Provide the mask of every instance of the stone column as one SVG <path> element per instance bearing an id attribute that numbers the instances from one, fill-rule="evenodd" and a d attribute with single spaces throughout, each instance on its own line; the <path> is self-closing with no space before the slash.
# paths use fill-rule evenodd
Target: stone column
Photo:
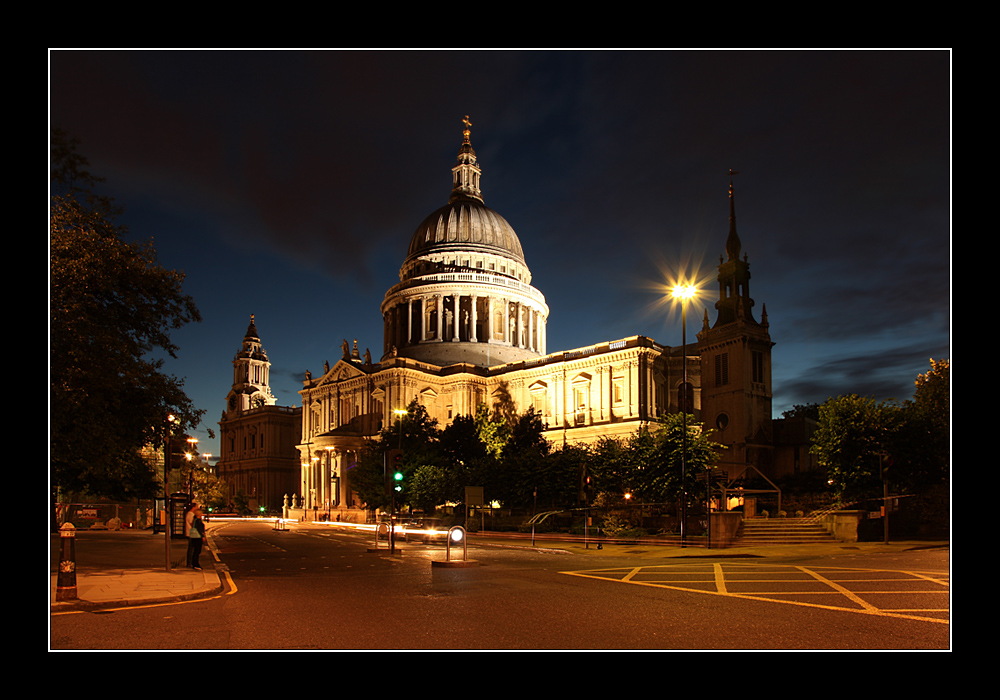
<path id="1" fill-rule="evenodd" d="M 509 299 L 503 299 L 504 309 L 504 320 L 503 339 L 505 343 L 510 343 L 510 303 Z"/>
<path id="2" fill-rule="evenodd" d="M 444 314 L 443 303 L 444 297 L 440 294 L 434 295 L 436 317 L 436 341 L 441 342 L 443 339 L 443 320 Z"/>
<path id="3" fill-rule="evenodd" d="M 514 330 L 515 334 L 514 342 L 511 344 L 515 347 L 522 347 L 523 308 L 520 302 L 515 302 L 515 315 L 516 321 Z"/>
<path id="4" fill-rule="evenodd" d="M 422 296 L 419 299 L 420 305 L 419 309 L 420 317 L 420 336 L 418 342 L 424 342 L 426 337 L 426 297 Z"/>
<path id="5" fill-rule="evenodd" d="M 453 327 L 454 325 L 452 342 L 460 342 L 460 301 L 461 297 L 459 293 L 453 293 L 454 301 L 454 320 Z"/>
<path id="6" fill-rule="evenodd" d="M 494 325 L 495 321 L 494 316 L 494 299 L 492 295 L 488 297 L 488 313 L 486 326 L 487 330 L 487 342 L 491 343 L 494 342 Z"/>
<path id="7" fill-rule="evenodd" d="M 406 325 L 407 331 L 406 341 L 403 345 L 409 346 L 412 341 L 412 311 L 414 298 L 407 299 L 407 321 Z"/>
<path id="8" fill-rule="evenodd" d="M 528 348 L 533 351 L 537 352 L 536 343 L 537 340 L 535 326 L 537 319 L 537 315 L 533 307 L 528 306 Z"/>
<path id="9" fill-rule="evenodd" d="M 477 297 L 474 293 L 470 298 L 471 311 L 470 316 L 470 321 L 469 338 L 470 342 L 477 342 L 476 332 L 477 318 Z"/>
<path id="10" fill-rule="evenodd" d="M 318 495 L 319 501 L 318 505 L 322 508 L 324 507 L 328 497 L 329 481 L 328 475 L 329 473 L 330 451 L 325 449 L 319 463 L 318 477 L 319 481 Z"/>

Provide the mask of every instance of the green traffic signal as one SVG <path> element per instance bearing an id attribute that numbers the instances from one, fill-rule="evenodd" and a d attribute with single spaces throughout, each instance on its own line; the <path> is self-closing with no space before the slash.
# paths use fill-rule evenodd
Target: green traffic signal
<path id="1" fill-rule="evenodd" d="M 404 475 L 402 465 L 403 459 L 402 451 L 398 449 L 391 449 L 386 455 L 386 472 L 388 473 L 390 468 L 392 471 L 392 480 L 396 483 L 393 487 L 395 491 L 400 492 L 403 490 L 403 485 Z"/>

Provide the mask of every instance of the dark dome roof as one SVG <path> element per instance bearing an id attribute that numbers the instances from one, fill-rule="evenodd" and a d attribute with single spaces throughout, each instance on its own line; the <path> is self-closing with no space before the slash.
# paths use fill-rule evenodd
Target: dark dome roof
<path id="1" fill-rule="evenodd" d="M 453 201 L 429 215 L 419 226 L 411 239 L 407 259 L 430 253 L 463 250 L 499 254 L 526 265 L 520 242 L 514 230 L 503 217 L 475 198 L 461 198 Z"/>

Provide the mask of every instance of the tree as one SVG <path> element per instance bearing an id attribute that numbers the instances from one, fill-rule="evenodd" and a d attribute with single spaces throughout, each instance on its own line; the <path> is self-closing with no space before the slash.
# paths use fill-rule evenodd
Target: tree
<path id="1" fill-rule="evenodd" d="M 899 438 L 892 447 L 893 465 L 887 477 L 901 489 L 911 493 L 922 492 L 934 486 L 944 484 L 948 479 L 950 458 L 950 360 L 930 360 L 931 370 L 916 377 L 914 398 L 903 405 L 903 426 Z"/>
<path id="2" fill-rule="evenodd" d="M 127 229 L 115 221 L 121 210 L 92 190 L 102 180 L 86 171 L 87 160 L 77 152 L 77 142 L 55 128 L 51 138 L 50 259 L 50 425 L 52 485 L 67 491 L 119 499 L 152 496 L 157 488 L 152 465 L 140 454 L 144 446 L 165 444 L 169 432 L 181 433 L 198 425 L 204 412 L 196 410 L 183 391 L 183 381 L 162 372 L 163 361 L 150 356 L 157 351 L 176 358 L 177 347 L 170 341 L 170 331 L 201 318 L 192 298 L 182 293 L 183 274 L 160 267 L 152 244 L 126 243 Z"/>
<path id="3" fill-rule="evenodd" d="M 388 508 L 389 498 L 386 489 L 385 459 L 388 448 L 382 440 L 368 439 L 358 454 L 357 465 L 349 471 L 350 488 L 369 509 Z"/>
<path id="4" fill-rule="evenodd" d="M 465 486 L 481 486 L 485 487 L 495 472 L 497 458 L 488 452 L 486 444 L 480 439 L 480 428 L 477 424 L 477 417 L 469 415 L 458 415 L 441 433 L 438 445 L 440 465 L 450 476 L 450 485 L 453 490 L 440 503 L 449 500 L 458 503 L 465 502 Z"/>
<path id="5" fill-rule="evenodd" d="M 795 418 L 800 416 L 814 420 L 818 420 L 819 408 L 819 404 L 812 403 L 803 405 L 798 404 L 794 405 L 792 409 L 784 411 L 782 414 L 784 418 Z"/>
<path id="6" fill-rule="evenodd" d="M 835 495 L 843 503 L 881 496 L 882 486 L 881 470 L 897 439 L 902 423 L 903 416 L 900 406 L 890 402 L 877 402 L 873 399 L 853 394 L 830 399 L 820 406 L 818 422 L 810 452 L 817 455 L 820 466 L 824 467 Z"/>
<path id="7" fill-rule="evenodd" d="M 655 450 L 648 444 L 640 443 L 636 447 L 643 447 L 648 462 L 637 477 L 638 487 L 645 498 L 655 501 L 668 501 L 680 498 L 683 482 L 690 494 L 698 475 L 713 467 L 717 458 L 718 451 L 722 446 L 710 439 L 710 432 L 704 431 L 702 424 L 695 421 L 693 416 L 679 413 L 662 415 L 652 436 L 655 443 Z"/>
<path id="8" fill-rule="evenodd" d="M 530 507 L 533 501 L 534 488 L 539 488 L 539 497 L 550 498 L 555 502 L 559 500 L 566 487 L 572 488 L 572 480 L 568 484 L 551 470 L 555 465 L 549 454 L 549 444 L 542 435 L 544 428 L 540 415 L 530 406 L 527 411 L 516 418 L 511 427 L 509 439 L 504 444 L 500 459 L 496 465 L 495 477 L 491 480 L 489 493 L 507 507 Z"/>
<path id="9" fill-rule="evenodd" d="M 492 413 L 484 405 L 480 405 L 474 417 L 474 421 L 480 442 L 484 445 L 487 454 L 494 459 L 499 459 L 510 436 L 510 428 L 505 418 Z"/>
<path id="10" fill-rule="evenodd" d="M 455 491 L 454 474 L 439 466 L 433 465 L 423 465 L 416 468 L 407 483 L 407 499 L 411 505 L 425 511 L 432 511 L 438 505 L 450 499 Z"/>
<path id="11" fill-rule="evenodd" d="M 606 494 L 612 500 L 621 498 L 633 489 L 631 456 L 628 449 L 623 441 L 615 437 L 603 436 L 593 446 L 591 452 L 590 466 L 591 486 L 597 493 Z M 642 431 L 649 433 L 643 427 Z"/>
<path id="12" fill-rule="evenodd" d="M 612 501 L 627 495 L 646 498 L 646 476 L 659 460 L 657 438 L 644 426 L 626 438 L 603 437 L 594 446 L 592 458 L 592 484 L 598 492 L 607 493 Z"/>
<path id="13" fill-rule="evenodd" d="M 436 464 L 439 458 L 438 454 L 440 433 L 436 419 L 432 419 L 424 406 L 415 398 L 408 406 L 405 415 L 397 419 L 394 424 L 381 430 L 377 440 L 369 440 L 359 454 L 357 467 L 350 471 L 351 488 L 370 509 L 390 507 L 385 459 L 389 450 L 402 449 L 402 467 L 404 474 L 404 491 L 395 495 L 395 503 L 397 507 L 411 502 L 409 485 L 418 469 L 423 466 Z"/>

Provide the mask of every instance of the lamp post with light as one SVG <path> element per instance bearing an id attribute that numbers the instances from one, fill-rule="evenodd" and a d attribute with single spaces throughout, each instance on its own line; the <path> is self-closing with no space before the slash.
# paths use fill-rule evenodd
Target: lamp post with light
<path id="1" fill-rule="evenodd" d="M 682 481 L 681 496 L 681 514 L 680 527 L 682 548 L 686 543 L 686 474 L 687 436 L 686 421 L 688 398 L 687 364 L 686 357 L 686 307 L 688 302 L 697 295 L 698 289 L 692 284 L 678 284 L 671 289 L 671 296 L 681 304 L 682 318 L 682 380 L 680 400 L 680 408 L 682 415 L 682 439 L 681 472 Z"/>

